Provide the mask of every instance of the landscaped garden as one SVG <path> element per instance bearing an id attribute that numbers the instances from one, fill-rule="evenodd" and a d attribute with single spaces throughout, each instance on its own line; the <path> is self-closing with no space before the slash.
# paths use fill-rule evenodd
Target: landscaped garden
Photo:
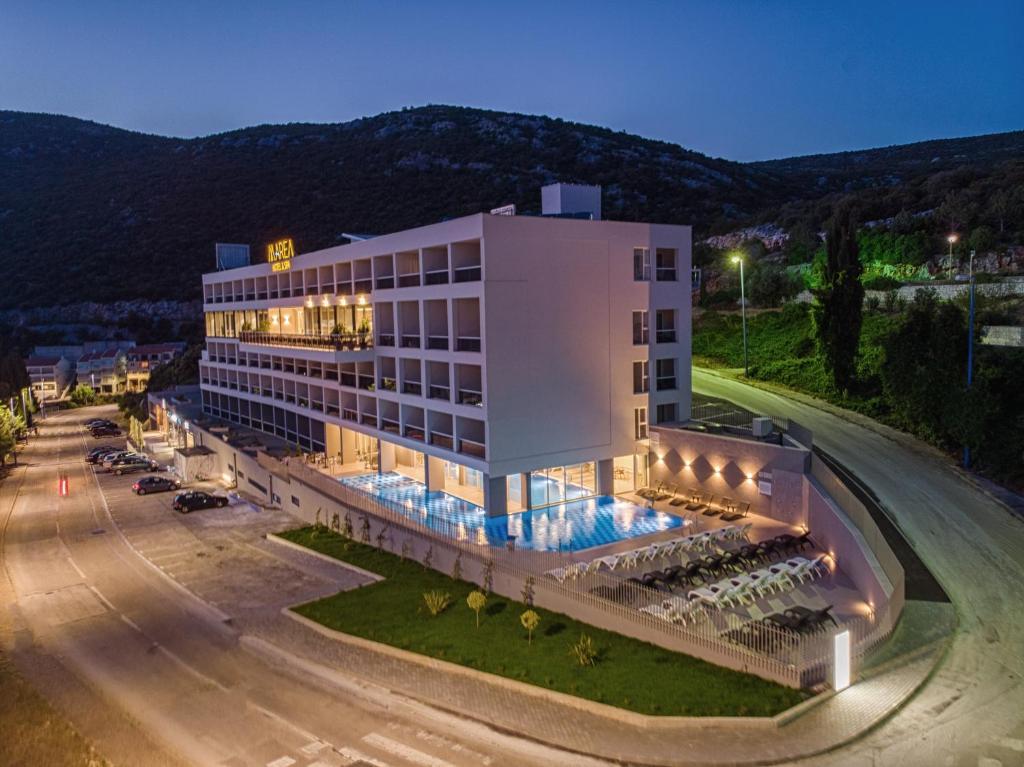
<path id="1" fill-rule="evenodd" d="M 805 693 L 576 621 L 572 618 L 490 593 L 479 606 L 476 585 L 429 569 L 421 563 L 427 551 L 406 552 L 406 557 L 349 539 L 322 526 L 310 526 L 282 533 L 281 537 L 383 576 L 385 580 L 294 608 L 297 613 L 341 632 L 531 684 L 645 714 L 692 716 L 772 716 L 806 699 Z M 529 631 L 529 611 L 535 612 L 536 627 Z M 434 616 L 431 611 L 446 601 L 447 605 Z"/>

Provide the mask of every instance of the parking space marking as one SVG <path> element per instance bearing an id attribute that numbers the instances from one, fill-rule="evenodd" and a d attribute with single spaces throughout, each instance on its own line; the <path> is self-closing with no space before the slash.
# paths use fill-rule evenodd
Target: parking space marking
<path id="1" fill-rule="evenodd" d="M 282 756 L 266 764 L 266 767 L 290 767 L 296 763 L 296 760 L 288 756 Z"/>
<path id="2" fill-rule="evenodd" d="M 363 742 L 380 749 L 414 764 L 422 765 L 422 767 L 455 767 L 451 763 L 393 740 L 378 733 L 370 733 L 362 738 Z"/>
<path id="3" fill-rule="evenodd" d="M 356 763 L 365 763 L 377 767 L 391 767 L 388 763 L 379 760 L 369 756 L 351 747 L 344 746 L 336 749 L 338 753 L 349 761 L 349 764 Z"/>

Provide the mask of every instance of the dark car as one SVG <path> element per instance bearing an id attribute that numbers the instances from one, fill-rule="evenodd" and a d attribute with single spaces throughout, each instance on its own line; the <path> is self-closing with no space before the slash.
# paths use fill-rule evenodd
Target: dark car
<path id="1" fill-rule="evenodd" d="M 109 471 L 119 476 L 123 474 L 138 471 L 152 471 L 156 470 L 158 466 L 156 462 L 142 456 L 126 456 L 113 461 Z"/>
<path id="2" fill-rule="evenodd" d="M 116 423 L 107 419 L 91 419 L 85 423 L 86 428 L 91 429 L 107 426 L 112 427 L 117 427 Z"/>
<path id="3" fill-rule="evenodd" d="M 108 436 L 120 436 L 122 433 L 120 429 L 115 426 L 105 425 L 91 428 L 91 433 L 94 438 L 98 438 Z"/>
<path id="4" fill-rule="evenodd" d="M 171 477 L 151 476 L 141 478 L 132 485 L 134 492 L 139 495 L 172 490 L 178 490 L 181 486 L 181 482 Z"/>
<path id="5" fill-rule="evenodd" d="M 101 462 L 101 458 L 108 453 L 120 450 L 118 447 L 110 445 L 103 445 L 90 450 L 86 456 L 86 461 L 90 463 L 96 463 Z"/>
<path id="6" fill-rule="evenodd" d="M 172 506 L 176 510 L 185 513 L 200 509 L 226 506 L 228 502 L 228 498 L 221 496 L 217 496 L 201 491 L 195 490 L 181 493 L 175 496 Z"/>

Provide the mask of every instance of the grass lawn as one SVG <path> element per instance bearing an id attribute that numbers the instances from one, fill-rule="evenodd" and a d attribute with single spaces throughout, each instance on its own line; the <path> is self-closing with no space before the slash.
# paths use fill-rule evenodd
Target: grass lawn
<path id="1" fill-rule="evenodd" d="M 93 749 L 15 670 L 8 659 L 0 655 L 0 762 L 9 765 L 45 765 L 57 767 L 75 765 L 99 766 L 108 764 Z"/>
<path id="2" fill-rule="evenodd" d="M 380 582 L 303 605 L 296 612 L 333 629 L 465 666 L 645 714 L 705 716 L 771 716 L 805 699 L 805 693 L 582 623 L 563 615 L 536 608 L 541 620 L 530 645 L 518 618 L 526 608 L 523 604 L 492 593 L 481 613 L 479 629 L 465 599 L 475 586 L 366 545 L 349 541 L 330 531 L 307 527 L 281 533 L 282 537 L 386 577 Z M 570 654 L 570 647 L 584 633 L 591 637 L 600 654 L 595 666 L 581 668 Z M 431 617 L 422 599 L 425 591 L 440 589 L 452 595 L 452 605 L 437 617 Z"/>

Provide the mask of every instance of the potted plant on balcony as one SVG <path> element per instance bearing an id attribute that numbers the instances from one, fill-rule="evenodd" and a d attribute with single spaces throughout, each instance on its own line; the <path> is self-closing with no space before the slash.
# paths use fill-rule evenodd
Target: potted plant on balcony
<path id="1" fill-rule="evenodd" d="M 266 333 L 270 331 L 271 324 L 269 318 L 261 318 L 257 323 L 257 332 Z"/>
<path id="2" fill-rule="evenodd" d="M 339 323 L 335 323 L 330 331 L 330 335 L 335 336 L 340 336 L 344 334 L 344 330 L 343 326 Z"/>

